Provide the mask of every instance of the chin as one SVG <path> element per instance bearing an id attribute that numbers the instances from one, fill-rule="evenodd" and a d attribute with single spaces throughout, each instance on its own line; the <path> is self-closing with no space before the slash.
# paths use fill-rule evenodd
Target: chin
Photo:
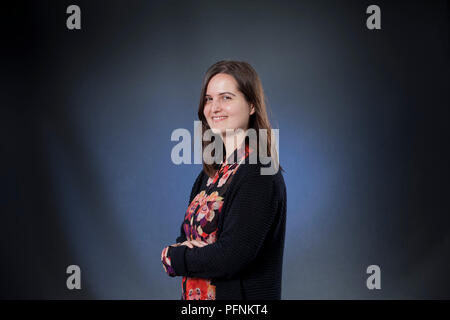
<path id="1" fill-rule="evenodd" d="M 214 127 L 216 128 L 210 127 L 212 132 L 215 134 L 219 134 L 221 135 L 225 133 L 225 129 L 221 128 Z"/>

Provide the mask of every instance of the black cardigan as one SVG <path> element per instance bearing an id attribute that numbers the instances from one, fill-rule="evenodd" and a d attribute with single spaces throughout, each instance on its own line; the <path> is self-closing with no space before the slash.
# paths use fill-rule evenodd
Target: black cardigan
<path id="1" fill-rule="evenodd" d="M 261 175 L 260 169 L 267 165 L 243 163 L 236 172 L 228 191 L 229 195 L 225 198 L 223 210 L 218 223 L 218 232 L 217 241 L 203 247 L 189 248 L 185 246 L 170 247 L 171 262 L 176 275 L 211 279 L 211 284 L 216 285 L 216 300 L 255 300 L 262 299 L 277 300 L 281 299 L 282 268 L 286 220 L 286 189 L 284 180 L 280 169 L 275 175 Z M 191 190 L 190 203 L 209 177 L 202 170 L 198 176 Z M 181 227 L 181 234 L 176 240 L 177 244 L 187 240 L 184 231 Z"/>

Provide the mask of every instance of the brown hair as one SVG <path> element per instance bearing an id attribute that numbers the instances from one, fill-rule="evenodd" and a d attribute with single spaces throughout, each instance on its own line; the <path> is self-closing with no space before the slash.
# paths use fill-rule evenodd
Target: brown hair
<path id="1" fill-rule="evenodd" d="M 198 114 L 199 119 L 202 123 L 202 133 L 210 128 L 205 117 L 203 112 L 207 87 L 211 78 L 217 74 L 222 73 L 233 76 L 237 83 L 238 89 L 244 96 L 247 102 L 251 104 L 255 107 L 255 112 L 250 116 L 248 128 L 254 128 L 258 133 L 258 129 L 267 129 L 267 155 L 271 157 L 271 126 L 268 117 L 266 108 L 265 97 L 261 81 L 257 73 L 249 63 L 241 61 L 222 60 L 212 65 L 206 72 L 202 84 Z M 210 177 L 214 176 L 218 168 L 218 164 L 207 164 L 202 157 L 204 171 Z M 202 140 L 202 151 L 211 142 Z M 225 161 L 225 151 L 223 158 Z"/>

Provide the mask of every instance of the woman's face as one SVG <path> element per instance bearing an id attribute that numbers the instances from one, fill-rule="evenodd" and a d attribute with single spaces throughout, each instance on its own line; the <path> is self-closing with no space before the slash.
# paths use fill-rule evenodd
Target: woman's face
<path id="1" fill-rule="evenodd" d="M 244 96 L 237 88 L 237 83 L 232 75 L 220 73 L 212 77 L 209 81 L 204 99 L 205 101 L 203 112 L 206 119 L 210 127 L 214 133 L 220 133 L 223 137 L 226 133 L 226 129 L 238 129 L 247 130 L 250 116 L 255 112 L 254 106 L 251 106 L 246 100 Z"/>

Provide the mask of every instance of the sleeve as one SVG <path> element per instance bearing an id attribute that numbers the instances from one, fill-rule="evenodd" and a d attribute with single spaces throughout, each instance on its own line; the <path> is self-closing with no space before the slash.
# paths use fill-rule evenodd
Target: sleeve
<path id="1" fill-rule="evenodd" d="M 189 206 L 192 201 L 197 193 L 198 193 L 202 182 L 203 172 L 203 168 L 195 180 L 195 181 L 191 190 L 191 192 L 188 205 Z M 180 233 L 175 242 L 177 243 L 181 243 L 187 240 L 183 227 L 184 221 L 183 222 L 180 227 Z"/>
<path id="2" fill-rule="evenodd" d="M 247 176 L 243 180 L 232 201 L 230 209 L 224 219 L 223 229 L 217 241 L 204 247 L 195 247 L 191 249 L 186 246 L 171 247 L 171 255 L 173 271 L 178 276 L 184 276 L 204 278 L 216 278 L 231 279 L 252 261 L 257 255 L 272 225 L 277 214 L 280 196 L 273 175 L 261 175 L 258 173 Z"/>
<path id="3" fill-rule="evenodd" d="M 168 246 L 163 249 L 161 253 L 161 260 L 164 269 L 167 274 L 172 277 L 175 277 L 176 275 L 171 264 L 171 259 L 169 255 L 169 253 L 171 246 Z"/>

